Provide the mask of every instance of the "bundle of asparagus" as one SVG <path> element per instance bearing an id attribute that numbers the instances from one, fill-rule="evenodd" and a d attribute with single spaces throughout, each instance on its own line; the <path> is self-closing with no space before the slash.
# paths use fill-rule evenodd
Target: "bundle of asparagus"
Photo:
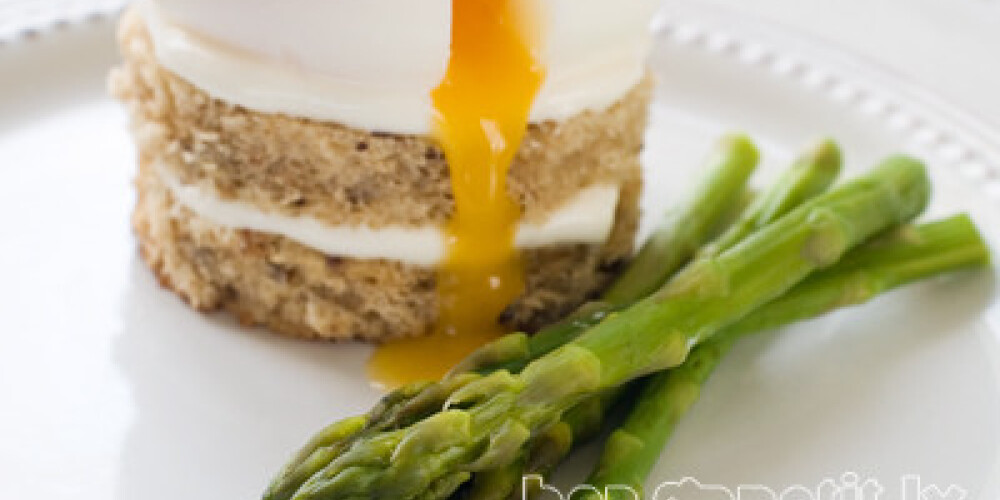
<path id="1" fill-rule="evenodd" d="M 611 433 L 590 482 L 598 493 L 607 485 L 627 486 L 639 491 L 678 420 L 698 397 L 701 386 L 735 340 L 744 335 L 809 318 L 839 307 L 860 303 L 884 291 L 925 277 L 986 264 L 989 256 L 980 236 L 966 215 L 916 226 L 905 225 L 925 208 L 931 189 L 922 163 L 903 156 L 888 158 L 864 176 L 829 191 L 840 169 L 840 151 L 827 140 L 799 159 L 767 192 L 760 194 L 720 236 L 716 234 L 738 206 L 758 158 L 757 150 L 745 136 L 724 137 L 706 167 L 710 173 L 687 208 L 669 217 L 644 246 L 626 272 L 599 301 L 586 305 L 568 318 L 533 335 L 511 334 L 481 348 L 440 381 L 414 384 L 389 393 L 369 414 L 342 420 L 319 432 L 279 473 L 263 496 L 266 500 L 504 498 L 518 496 L 524 474 L 547 474 L 579 443 L 602 428 L 611 401 L 632 405 L 622 425 Z"/>

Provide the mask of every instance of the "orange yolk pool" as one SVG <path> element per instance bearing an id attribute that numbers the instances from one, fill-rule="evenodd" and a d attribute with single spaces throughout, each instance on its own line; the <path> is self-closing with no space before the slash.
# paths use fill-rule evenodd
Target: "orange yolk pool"
<path id="1" fill-rule="evenodd" d="M 444 80 L 431 94 L 436 112 L 435 135 L 444 150 L 449 164 L 455 211 L 447 227 L 447 258 L 438 272 L 439 316 L 435 329 L 429 336 L 388 343 L 378 348 L 369 363 L 369 372 L 373 382 L 389 389 L 414 380 L 437 380 L 475 348 L 507 332 L 496 322 L 499 315 L 524 289 L 524 277 L 518 254 L 514 248 L 514 235 L 521 207 L 507 196 L 506 184 L 507 174 L 526 129 L 531 106 L 545 75 L 537 57 L 538 7 L 532 0 L 452 0 L 451 56 Z"/>

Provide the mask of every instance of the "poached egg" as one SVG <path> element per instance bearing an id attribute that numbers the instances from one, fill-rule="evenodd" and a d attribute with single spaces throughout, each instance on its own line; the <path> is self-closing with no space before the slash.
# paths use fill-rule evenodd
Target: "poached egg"
<path id="1" fill-rule="evenodd" d="M 369 364 L 373 381 L 388 388 L 417 379 L 436 379 L 477 347 L 506 333 L 496 320 L 504 309 L 524 291 L 524 274 L 516 247 L 521 208 L 506 195 L 506 176 L 529 123 L 566 119 L 588 110 L 604 110 L 641 81 L 650 40 L 646 24 L 660 3 L 656 0 L 391 0 L 285 0 L 281 2 L 234 0 L 146 0 L 145 16 L 160 63 L 215 97 L 257 111 L 333 121 L 357 128 L 391 133 L 432 135 L 443 148 L 449 165 L 456 212 L 443 230 L 444 254 L 436 266 L 440 316 L 432 334 L 379 346 Z M 256 217 L 260 224 L 277 221 Z"/>

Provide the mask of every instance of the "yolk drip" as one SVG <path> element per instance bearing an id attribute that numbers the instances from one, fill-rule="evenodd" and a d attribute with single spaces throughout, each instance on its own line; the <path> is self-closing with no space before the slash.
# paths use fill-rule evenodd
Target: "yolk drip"
<path id="1" fill-rule="evenodd" d="M 528 5 L 526 0 L 452 0 L 451 56 L 444 80 L 432 93 L 436 114 L 435 133 L 449 164 L 455 211 L 447 227 L 447 258 L 438 272 L 439 316 L 435 330 L 429 336 L 389 343 L 378 348 L 368 366 L 373 381 L 385 387 L 395 387 L 411 381 L 438 379 L 471 351 L 506 332 L 496 321 L 502 310 L 524 290 L 523 271 L 513 244 L 520 208 L 506 193 L 507 173 L 526 130 L 531 105 L 545 75 L 536 55 L 538 37 L 530 31 L 538 26 L 537 5 Z"/>

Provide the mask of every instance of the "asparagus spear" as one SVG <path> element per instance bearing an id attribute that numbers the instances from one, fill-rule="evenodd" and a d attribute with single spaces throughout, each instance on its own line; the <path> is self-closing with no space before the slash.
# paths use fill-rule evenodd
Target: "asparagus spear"
<path id="1" fill-rule="evenodd" d="M 452 373 L 476 371 L 485 374 L 502 368 L 517 373 L 529 362 L 559 347 L 602 320 L 609 314 L 641 299 L 657 288 L 691 259 L 695 252 L 713 236 L 713 232 L 738 202 L 749 178 L 760 160 L 756 146 L 745 135 L 728 135 L 721 138 L 702 167 L 709 172 L 684 209 L 668 213 L 658 228 L 646 241 L 627 269 L 605 293 L 599 301 L 586 304 L 564 320 L 545 328 L 533 335 L 521 333 L 510 334 L 482 347 L 453 369 Z"/>
<path id="2" fill-rule="evenodd" d="M 829 139 L 824 139 L 796 159 L 791 167 L 761 196 L 756 198 L 740 219 L 730 227 L 728 231 L 701 250 L 700 255 L 712 255 L 717 254 L 742 240 L 754 231 L 774 221 L 806 201 L 826 191 L 836 179 L 840 172 L 842 164 L 842 155 L 836 143 Z"/>
<path id="3" fill-rule="evenodd" d="M 332 431 L 341 427 L 336 424 L 330 426 L 331 431 L 322 432 L 288 462 L 270 484 L 263 497 L 267 500 L 288 500 L 307 478 L 316 473 L 344 448 L 363 435 L 404 427 L 438 410 L 457 385 L 467 379 L 456 376 L 469 372 L 487 373 L 502 368 L 517 372 L 530 361 L 554 349 L 605 318 L 610 313 L 643 297 L 649 288 L 646 280 L 632 279 L 615 287 L 618 307 L 605 301 L 586 304 L 564 321 L 549 326 L 531 337 L 521 333 L 507 335 L 478 350 L 453 369 L 448 382 L 442 389 L 439 384 L 417 383 L 395 390 L 386 395 L 375 410 L 363 417 L 350 417 L 345 423 L 353 432 Z M 646 273 L 665 276 L 672 275 L 694 251 L 712 236 L 712 231 L 733 208 L 758 162 L 757 147 L 745 135 L 731 134 L 720 139 L 703 167 L 709 173 L 698 189 L 689 206 L 679 213 L 668 216 L 629 267 L 640 268 Z M 660 252 L 666 249 L 670 251 L 661 257 Z M 359 418 L 364 425 L 358 426 Z"/>
<path id="4" fill-rule="evenodd" d="M 814 271 L 835 263 L 843 253 L 877 233 L 914 217 L 925 208 L 930 187 L 922 163 L 903 157 L 893 157 L 866 176 L 810 201 L 716 258 L 702 260 L 650 296 L 622 312 L 613 314 L 572 342 L 532 362 L 518 375 L 501 370 L 468 382 L 451 395 L 442 410 L 406 428 L 370 435 L 357 442 L 304 484 L 292 497 L 296 500 L 331 498 L 423 498 L 429 490 L 439 494 L 467 479 L 472 472 L 505 466 L 513 461 L 529 438 L 556 423 L 564 412 L 582 400 L 643 375 L 682 364 L 691 348 L 765 303 L 779 296 Z"/>
<path id="5" fill-rule="evenodd" d="M 662 285 L 697 253 L 703 257 L 717 254 L 737 243 L 753 232 L 776 220 L 809 199 L 825 191 L 833 183 L 840 171 L 842 159 L 839 147 L 829 139 L 822 141 L 798 158 L 770 189 L 756 199 L 729 229 L 715 241 L 697 252 L 683 250 L 667 251 L 671 244 L 685 248 L 691 243 L 707 241 L 710 234 L 708 220 L 703 218 L 697 239 L 679 237 L 693 232 L 677 229 L 693 218 L 668 219 L 661 229 L 650 238 L 639 253 L 635 265 L 629 267 L 617 283 L 600 302 L 592 303 L 563 322 L 546 329 L 531 337 L 521 335 L 517 337 L 506 336 L 482 348 L 459 367 L 459 371 L 478 371 L 484 374 L 496 369 L 506 369 L 512 372 L 520 371 L 527 363 L 570 341 L 617 309 L 613 304 L 630 304 L 649 294 L 653 275 L 657 279 L 654 289 Z M 724 193 L 710 187 L 710 181 L 697 199 L 720 199 Z M 668 256 L 657 272 L 646 272 L 659 261 L 655 257 L 661 254 Z M 724 172 L 721 168 L 710 179 L 721 178 Z M 728 166 L 736 157 L 718 163 Z M 723 212 L 718 211 L 713 219 L 717 221 Z M 727 191 L 732 195 L 736 191 L 734 186 Z M 686 209 L 691 211 L 694 206 L 707 204 L 702 202 Z"/>
<path id="6" fill-rule="evenodd" d="M 732 195 L 741 192 L 758 161 L 758 152 L 748 139 L 742 136 L 726 137 L 707 163 L 719 165 L 696 192 L 694 199 L 682 212 L 670 215 L 663 229 L 655 233 L 641 249 L 635 261 L 604 295 L 603 301 L 616 305 L 627 305 L 655 291 L 667 278 L 688 261 L 709 238 L 727 208 L 731 208 L 738 198 Z M 731 170 L 738 170 L 743 175 L 731 175 Z"/>
<path id="7" fill-rule="evenodd" d="M 824 139 L 799 156 L 777 181 L 755 200 L 729 229 L 698 252 L 698 257 L 705 258 L 715 256 L 737 244 L 755 231 L 775 221 L 808 200 L 827 191 L 839 175 L 842 165 L 842 156 L 839 146 L 830 139 Z M 606 401 L 617 399 L 613 394 L 600 398 Z M 594 423 L 586 423 L 587 426 L 593 427 Z"/>
<path id="8" fill-rule="evenodd" d="M 342 452 L 351 437 L 357 435 L 364 427 L 367 422 L 366 416 L 354 416 L 332 423 L 313 436 L 289 461 L 277 475 L 282 481 L 273 481 L 263 498 L 290 497 L 298 487 L 324 466 L 338 454 Z"/>
<path id="9" fill-rule="evenodd" d="M 985 243 L 968 216 L 964 214 L 910 228 L 903 228 L 851 251 L 837 264 L 808 278 L 780 298 L 767 304 L 721 332 L 713 339 L 695 348 L 683 365 L 641 380 L 636 404 L 621 427 L 610 435 L 602 456 L 588 482 L 602 492 L 609 485 L 629 486 L 638 492 L 678 420 L 698 395 L 698 391 L 734 340 L 744 335 L 764 331 L 821 315 L 838 308 L 865 303 L 875 296 L 909 283 L 945 273 L 988 265 L 989 255 Z M 603 421 L 606 404 L 598 401 L 597 408 L 583 409 L 573 422 L 568 415 L 563 419 L 582 429 L 574 433 L 573 441 L 579 440 L 578 433 L 588 434 Z M 548 463 L 526 472 L 545 475 L 564 457 L 549 457 Z"/>
<path id="10" fill-rule="evenodd" d="M 622 425 L 610 435 L 599 461 L 587 482 L 601 492 L 613 485 L 605 498 L 631 498 L 631 493 L 616 487 L 626 486 L 639 493 L 679 420 L 699 396 L 701 387 L 735 341 L 741 336 L 820 315 L 837 308 L 864 303 L 877 295 L 906 284 L 943 273 L 986 266 L 990 258 L 984 241 L 967 215 L 958 215 L 939 221 L 904 229 L 849 253 L 841 262 L 810 277 L 779 298 L 718 333 L 716 337 L 696 347 L 685 362 L 678 367 L 649 377 L 638 396 L 636 404 Z"/>
<path id="11" fill-rule="evenodd" d="M 842 157 L 839 147 L 832 141 L 827 139 L 820 142 L 798 157 L 776 182 L 760 195 L 722 235 L 696 253 L 701 257 L 716 255 L 736 244 L 754 231 L 776 220 L 804 202 L 826 191 L 835 180 L 841 168 Z M 605 410 L 620 398 L 621 389 L 615 389 L 582 403 L 567 412 L 564 418 L 571 430 L 565 443 L 561 431 L 554 436 L 543 435 L 538 439 L 539 443 L 532 447 L 539 456 L 529 461 L 520 460 L 512 467 L 525 466 L 518 474 L 511 471 L 489 471 L 476 475 L 475 480 L 479 482 L 481 476 L 488 476 L 481 480 L 488 485 L 489 494 L 481 498 L 493 498 L 500 485 L 498 477 L 508 478 L 512 481 L 503 488 L 508 494 L 519 490 L 520 478 L 527 474 L 545 475 L 559 463 L 570 450 L 573 443 L 587 438 L 599 429 L 604 419 Z M 571 340 L 583 332 L 560 331 L 554 332 L 563 336 L 546 343 L 554 348 Z M 512 371 L 521 367 L 511 363 L 505 366 Z M 477 488 L 467 498 L 480 498 L 476 494 L 481 488 Z"/>
<path id="12" fill-rule="evenodd" d="M 635 377 L 679 365 L 693 346 L 728 324 L 782 294 L 813 271 L 833 264 L 849 249 L 873 235 L 910 219 L 921 212 L 926 205 L 930 189 L 923 164 L 906 157 L 897 156 L 886 160 L 867 175 L 810 201 L 715 257 L 699 260 L 655 293 L 628 309 L 627 321 L 614 321 L 614 316 L 593 327 L 572 343 L 553 352 L 544 368 L 582 356 L 599 366 L 597 386 L 612 387 Z M 537 361 L 525 369 L 524 377 L 531 380 L 549 372 L 531 370 Z M 660 335 L 631 333 L 655 331 L 660 324 L 671 329 Z"/>

